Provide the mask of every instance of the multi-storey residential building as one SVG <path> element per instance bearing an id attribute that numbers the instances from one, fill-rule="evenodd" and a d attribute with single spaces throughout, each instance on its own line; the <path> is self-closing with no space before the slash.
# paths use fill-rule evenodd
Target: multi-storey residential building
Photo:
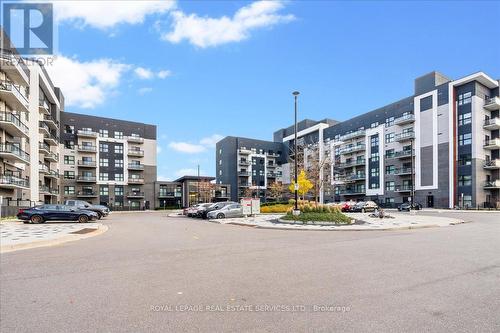
<path id="1" fill-rule="evenodd" d="M 36 61 L 24 60 L 17 54 L 15 48 L 4 48 L 9 46 L 8 39 L 0 28 L 1 37 L 4 41 L 0 56 L 0 127 L 1 131 L 0 156 L 1 170 L 0 195 L 4 204 L 19 204 L 28 205 L 34 202 L 44 202 L 48 203 L 57 202 L 59 191 L 58 152 L 59 128 L 59 115 L 64 103 L 64 99 L 60 90 L 54 86 L 43 66 Z"/>
<path id="2" fill-rule="evenodd" d="M 372 199 L 389 207 L 412 199 L 428 207 L 487 207 L 500 205 L 500 149 L 500 114 L 499 82 L 481 72 L 456 80 L 452 80 L 437 72 L 433 72 L 416 79 L 413 95 L 383 107 L 342 122 L 328 121 L 318 122 L 307 120 L 298 129 L 298 137 L 310 136 L 297 144 L 303 147 L 302 166 L 308 168 L 308 150 L 313 151 L 319 159 L 326 159 L 321 172 L 321 181 L 326 183 L 322 188 L 321 201 L 359 200 Z M 293 147 L 294 129 L 290 127 L 274 133 L 274 140 L 284 145 L 277 149 L 291 153 L 285 160 L 292 161 L 295 153 L 287 147 Z M 229 168 L 224 179 L 227 183 L 239 178 L 233 168 Z M 283 170 L 290 170 L 290 163 L 283 163 Z M 217 166 L 227 163 L 217 158 Z M 227 157 L 230 161 L 234 160 L 234 155 Z M 284 182 L 291 182 L 285 176 Z"/>
<path id="3" fill-rule="evenodd" d="M 229 184 L 233 190 L 231 192 L 231 200 L 236 201 L 241 197 L 250 196 L 256 196 L 264 198 L 266 195 L 266 189 L 274 182 L 282 182 L 283 173 L 282 164 L 286 162 L 285 146 L 282 143 L 229 136 L 223 139 L 216 144 L 216 184 Z"/>
<path id="4" fill-rule="evenodd" d="M 156 126 L 140 123 L 73 113 L 63 112 L 61 118 L 60 162 L 62 175 L 62 200 L 75 197 L 93 203 L 105 204 L 115 208 L 128 207 L 132 209 L 144 208 L 148 209 L 154 206 L 154 183 L 156 179 L 157 168 L 156 157 Z"/>

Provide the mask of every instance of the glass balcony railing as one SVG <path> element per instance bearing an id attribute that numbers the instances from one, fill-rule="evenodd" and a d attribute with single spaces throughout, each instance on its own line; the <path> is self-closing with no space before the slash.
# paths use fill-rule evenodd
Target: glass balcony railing
<path id="1" fill-rule="evenodd" d="M 29 135 L 29 129 L 27 125 L 22 122 L 18 116 L 13 114 L 13 113 L 5 111 L 1 111 L 3 112 L 0 112 L 0 122 L 6 122 L 11 123 L 19 128 L 24 134 Z"/>
<path id="2" fill-rule="evenodd" d="M 0 175 L 0 185 L 8 185 L 18 187 L 23 187 L 28 188 L 29 186 L 29 179 L 26 178 L 26 179 L 18 177 L 11 175 Z"/>
<path id="3" fill-rule="evenodd" d="M 30 155 L 18 147 L 18 146 L 8 142 L 4 143 L 0 143 L 0 153 L 12 154 L 22 160 L 26 162 L 29 162 L 29 157 Z"/>

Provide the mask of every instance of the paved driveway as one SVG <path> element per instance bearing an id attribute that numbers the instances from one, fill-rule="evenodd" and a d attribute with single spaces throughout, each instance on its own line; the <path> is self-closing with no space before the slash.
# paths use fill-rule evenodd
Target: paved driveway
<path id="1" fill-rule="evenodd" d="M 100 236 L 56 246 L 2 254 L 0 264 L 0 332 L 219 332 L 223 331 L 274 332 L 313 332 L 347 331 L 394 332 L 409 331 L 500 332 L 500 214 L 467 214 L 475 222 L 447 228 L 434 228 L 402 231 L 342 232 L 327 232 L 271 230 L 210 223 L 184 218 L 168 218 L 162 213 L 121 214 L 115 214 L 105 221 L 110 230 Z"/>

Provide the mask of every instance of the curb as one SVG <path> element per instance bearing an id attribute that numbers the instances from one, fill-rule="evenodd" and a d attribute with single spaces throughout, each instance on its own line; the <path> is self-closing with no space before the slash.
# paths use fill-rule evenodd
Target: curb
<path id="1" fill-rule="evenodd" d="M 73 234 L 64 236 L 56 239 L 38 241 L 27 243 L 10 245 L 0 246 L 0 253 L 2 254 L 16 251 L 36 248 L 43 247 L 53 246 L 84 239 L 100 235 L 106 232 L 110 228 L 105 225 L 101 225 L 96 230 L 86 234 L 82 235 Z"/>

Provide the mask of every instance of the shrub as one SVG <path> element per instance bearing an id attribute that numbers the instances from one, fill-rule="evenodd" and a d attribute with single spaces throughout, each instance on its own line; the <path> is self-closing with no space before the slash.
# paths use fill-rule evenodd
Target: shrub
<path id="1" fill-rule="evenodd" d="M 263 213 L 286 213 L 289 209 L 293 209 L 293 206 L 286 204 L 276 204 L 274 205 L 264 206 L 262 207 L 261 205 L 260 212 Z"/>
<path id="2" fill-rule="evenodd" d="M 292 220 L 306 222 L 314 221 L 319 222 L 327 222 L 335 224 L 348 224 L 352 221 L 350 218 L 339 211 L 334 210 L 334 212 L 322 213 L 324 212 L 302 212 L 299 216 L 295 216 L 289 211 L 282 219 L 288 220 Z"/>

